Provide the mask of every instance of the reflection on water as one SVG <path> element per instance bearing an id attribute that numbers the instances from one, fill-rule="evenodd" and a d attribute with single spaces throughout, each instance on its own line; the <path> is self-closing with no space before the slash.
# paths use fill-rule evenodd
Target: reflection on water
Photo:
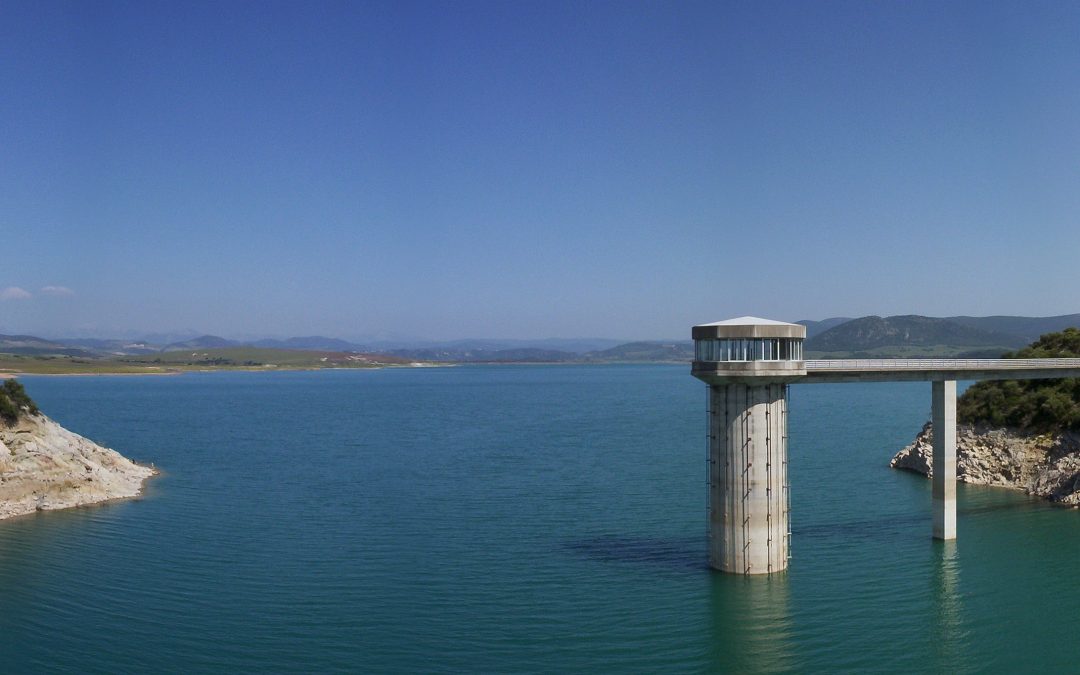
<path id="1" fill-rule="evenodd" d="M 935 541 L 932 549 L 933 561 L 931 582 L 932 597 L 936 607 L 932 622 L 929 647 L 935 652 L 935 660 L 939 667 L 949 672 L 970 672 L 974 669 L 967 656 L 968 637 L 964 622 L 964 614 L 960 584 L 960 566 L 957 541 Z"/>
<path id="2" fill-rule="evenodd" d="M 708 568 L 700 538 L 665 539 L 615 536 L 603 536 L 566 542 L 565 546 L 570 551 L 593 560 L 649 567 L 657 570 L 694 572 L 701 575 L 708 589 L 706 657 L 710 672 L 766 673 L 790 671 L 795 667 L 788 575 L 784 573 L 766 576 L 747 577 L 720 573 Z"/>
<path id="3" fill-rule="evenodd" d="M 710 668 L 713 672 L 766 673 L 790 671 L 796 667 L 793 648 L 789 582 L 787 574 L 747 577 L 716 573 L 711 575 L 710 596 L 711 647 L 709 655 Z"/>

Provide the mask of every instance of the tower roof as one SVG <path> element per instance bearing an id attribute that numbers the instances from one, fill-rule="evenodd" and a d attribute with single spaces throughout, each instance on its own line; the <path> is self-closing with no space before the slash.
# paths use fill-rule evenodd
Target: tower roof
<path id="1" fill-rule="evenodd" d="M 739 317 L 700 325 L 707 326 L 745 326 L 756 325 L 779 326 L 798 326 L 801 324 L 796 324 L 750 316 Z"/>
<path id="2" fill-rule="evenodd" d="M 749 316 L 744 316 L 726 320 L 694 326 L 692 330 L 692 339 L 753 338 L 776 338 L 805 339 L 807 329 L 802 325 Z"/>

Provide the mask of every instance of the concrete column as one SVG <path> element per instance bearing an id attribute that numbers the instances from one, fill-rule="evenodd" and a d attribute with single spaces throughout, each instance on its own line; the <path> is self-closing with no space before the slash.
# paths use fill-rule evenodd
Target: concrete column
<path id="1" fill-rule="evenodd" d="M 710 454 L 709 469 L 709 565 L 716 569 L 738 574 L 768 574 L 786 569 L 788 557 L 787 402 L 785 384 L 747 385 L 742 383 L 710 386 L 709 421 Z"/>
<path id="2" fill-rule="evenodd" d="M 956 540 L 956 382 L 952 380 L 932 381 L 933 467 L 933 538 L 947 540 Z"/>

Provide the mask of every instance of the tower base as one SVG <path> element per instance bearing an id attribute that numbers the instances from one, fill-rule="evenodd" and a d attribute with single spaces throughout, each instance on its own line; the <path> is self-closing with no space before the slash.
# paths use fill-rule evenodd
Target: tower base
<path id="1" fill-rule="evenodd" d="M 709 386 L 709 468 L 708 503 L 709 565 L 724 572 L 743 574 L 768 574 L 786 570 L 789 554 L 789 507 L 787 441 L 787 387 L 783 383 L 755 385 L 733 383 Z"/>

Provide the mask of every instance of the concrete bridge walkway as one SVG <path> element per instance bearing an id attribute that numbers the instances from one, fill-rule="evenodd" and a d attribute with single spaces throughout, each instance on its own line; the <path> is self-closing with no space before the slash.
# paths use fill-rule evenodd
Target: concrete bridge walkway
<path id="1" fill-rule="evenodd" d="M 817 382 L 915 381 L 968 380 L 1047 379 L 1080 376 L 1080 358 L 1048 358 L 1044 359 L 861 359 L 805 360 L 806 374 L 804 378 L 791 380 L 811 383 Z"/>

